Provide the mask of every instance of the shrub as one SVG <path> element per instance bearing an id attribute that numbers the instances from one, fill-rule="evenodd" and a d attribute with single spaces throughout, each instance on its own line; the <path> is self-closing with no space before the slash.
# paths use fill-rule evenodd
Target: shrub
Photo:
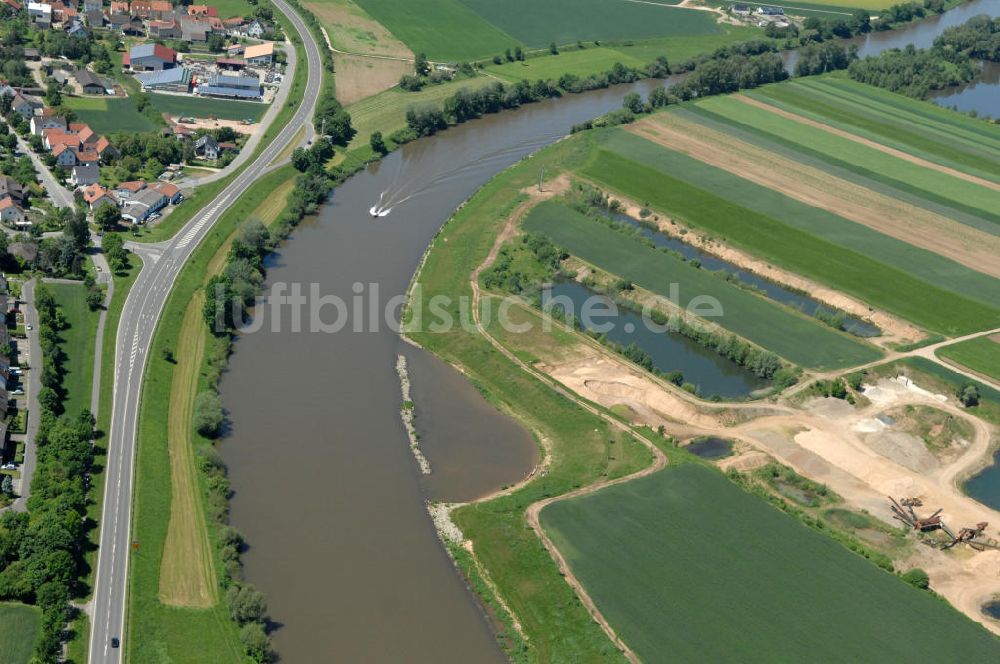
<path id="1" fill-rule="evenodd" d="M 211 438 L 217 437 L 220 433 L 224 418 L 222 403 L 218 394 L 213 391 L 207 391 L 199 394 L 196 398 L 194 410 L 194 426 L 201 435 Z"/>

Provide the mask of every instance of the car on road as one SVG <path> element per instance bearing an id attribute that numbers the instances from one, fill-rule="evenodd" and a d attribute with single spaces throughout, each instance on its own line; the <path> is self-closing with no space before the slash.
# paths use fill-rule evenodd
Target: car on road
<path id="1" fill-rule="evenodd" d="M 24 390 L 20 388 L 17 388 L 10 393 L 17 396 L 24 394 Z"/>
<path id="2" fill-rule="evenodd" d="M 33 330 L 33 325 L 29 323 L 29 324 L 26 325 L 26 330 L 30 331 Z"/>
<path id="3" fill-rule="evenodd" d="M 13 470 L 17 469 L 18 466 L 14 463 L 7 463 L 2 466 L 3 471 L 4 470 Z"/>
<path id="4" fill-rule="evenodd" d="M 120 641 L 118 637 L 112 637 L 111 640 L 111 647 L 114 648 L 119 648 L 120 644 Z"/>

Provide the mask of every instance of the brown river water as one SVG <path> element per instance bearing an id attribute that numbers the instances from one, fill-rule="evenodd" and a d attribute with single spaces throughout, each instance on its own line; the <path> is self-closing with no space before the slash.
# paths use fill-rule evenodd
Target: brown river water
<path id="1" fill-rule="evenodd" d="M 284 314 L 276 332 L 269 323 L 239 338 L 220 388 L 233 428 L 221 448 L 233 482 L 232 521 L 249 542 L 244 557 L 246 578 L 266 593 L 274 625 L 273 642 L 283 662 L 495 662 L 505 660 L 483 611 L 449 561 L 424 506 L 426 500 L 466 501 L 526 477 L 538 459 L 535 443 L 527 432 L 491 406 L 459 372 L 425 352 L 406 344 L 383 323 L 377 331 L 295 332 Z M 540 103 L 468 123 L 407 146 L 340 186 L 316 218 L 302 225 L 269 262 L 268 284 L 318 284 L 319 293 L 352 301 L 358 282 L 367 296 L 378 283 L 381 303 L 404 292 L 429 241 L 452 212 L 497 172 L 566 134 L 570 126 L 618 107 L 627 91 L 647 92 L 655 83 L 645 82 Z M 407 355 L 422 448 L 435 472 L 423 477 L 411 453 L 399 415 L 402 399 L 394 364 L 399 353 Z M 982 0 L 954 11 L 967 15 L 996 10 L 1000 0 Z M 387 217 L 372 219 L 368 211 L 382 196 L 394 206 Z M 270 322 L 273 313 L 263 304 L 255 314 Z M 893 32 L 891 46 L 905 35 Z"/>

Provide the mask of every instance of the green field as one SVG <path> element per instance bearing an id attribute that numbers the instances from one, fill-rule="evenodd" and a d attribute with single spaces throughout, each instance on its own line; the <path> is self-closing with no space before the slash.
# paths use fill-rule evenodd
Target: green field
<path id="1" fill-rule="evenodd" d="M 116 132 L 148 132 L 156 128 L 150 119 L 136 109 L 131 99 L 110 99 L 100 98 L 66 97 L 65 104 L 70 108 L 74 110 L 80 122 L 87 123 L 96 132 L 100 134 L 112 134 Z"/>
<path id="2" fill-rule="evenodd" d="M 607 488 L 593 494 L 555 503 L 543 510 L 540 521 L 607 619 L 642 660 L 649 662 L 818 662 L 992 661 L 1000 657 L 1000 640 L 928 592 L 917 589 L 739 488 L 715 470 L 694 463 L 676 466 L 644 478 Z"/>
<path id="3" fill-rule="evenodd" d="M 785 109 L 929 160 L 995 181 L 1000 181 L 1000 127 L 944 109 L 930 102 L 916 100 L 836 76 L 802 78 L 776 85 L 766 86 L 744 93 Z"/>
<path id="4" fill-rule="evenodd" d="M 696 106 L 714 115 L 736 122 L 772 136 L 797 144 L 842 163 L 854 164 L 866 171 L 897 182 L 907 187 L 926 191 L 936 197 L 980 212 L 985 225 L 979 228 L 1000 235 L 1000 192 L 908 161 L 817 128 L 783 118 L 772 112 L 745 104 L 729 96 L 720 96 L 696 102 Z"/>
<path id="5" fill-rule="evenodd" d="M 248 0 L 213 0 L 211 6 L 217 7 L 220 18 L 226 18 L 236 16 L 251 16 L 253 8 Z"/>
<path id="6" fill-rule="evenodd" d="M 187 96 L 159 94 L 149 94 L 150 101 L 153 106 L 160 111 L 175 115 L 192 116 L 198 118 L 216 117 L 220 119 L 231 120 L 238 120 L 251 119 L 258 122 L 270 106 L 262 103 Z"/>
<path id="7" fill-rule="evenodd" d="M 589 42 L 688 35 L 716 34 L 719 30 L 713 15 L 707 12 L 670 7 L 677 2 L 638 3 L 623 0 L 528 0 L 460 0 L 486 20 L 527 45 L 535 47 L 546 46 L 550 43 L 569 44 L 581 40 Z"/>
<path id="8" fill-rule="evenodd" d="M 709 320 L 795 363 L 806 367 L 832 369 L 867 363 L 881 356 L 876 349 L 829 327 L 817 320 L 793 311 L 764 298 L 735 286 L 707 271 L 696 268 L 676 257 L 640 243 L 575 210 L 553 202 L 543 202 L 533 209 L 524 223 L 525 230 L 549 236 L 555 244 L 603 270 L 627 279 L 648 290 L 669 298 L 671 284 L 679 284 L 678 306 L 698 308 L 691 301 L 703 296 L 715 298 L 722 307 L 723 316 Z"/>
<path id="9" fill-rule="evenodd" d="M 424 53 L 433 60 L 458 61 L 475 59 L 502 52 L 517 45 L 517 40 L 488 22 L 457 0 L 356 0 L 359 5 L 415 53 Z"/>
<path id="10" fill-rule="evenodd" d="M 66 413 L 74 417 L 81 411 L 91 407 L 91 399 L 98 312 L 90 310 L 86 302 L 86 289 L 82 284 L 50 283 L 45 286 L 51 291 L 68 324 L 67 328 L 59 333 L 63 340 L 62 348 L 66 356 L 64 364 L 65 372 L 62 384 L 66 394 L 64 405 Z"/>
<path id="11" fill-rule="evenodd" d="M 40 625 L 41 611 L 35 607 L 17 603 L 6 603 L 0 603 L 0 662 L 7 664 L 27 664 L 31 657 L 36 636 Z"/>
<path id="12" fill-rule="evenodd" d="M 937 356 L 951 360 L 977 373 L 1000 381 L 1000 338 L 995 339 L 988 336 L 984 336 L 941 348 L 936 351 Z"/>
<path id="13" fill-rule="evenodd" d="M 1000 326 L 1000 312 L 994 304 L 1000 301 L 1000 281 L 822 210 L 802 204 L 776 192 L 622 131 L 613 131 L 600 136 L 601 143 L 615 152 L 599 151 L 584 170 L 583 174 L 652 207 L 665 211 L 691 225 L 720 236 L 732 244 L 790 270 L 842 290 L 933 331 L 954 335 Z"/>

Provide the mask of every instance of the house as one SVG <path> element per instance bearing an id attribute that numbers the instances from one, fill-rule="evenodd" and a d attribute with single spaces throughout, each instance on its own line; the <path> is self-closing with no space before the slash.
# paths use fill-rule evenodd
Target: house
<path id="1" fill-rule="evenodd" d="M 274 42 L 264 42 L 266 43 L 246 46 L 244 53 L 244 58 L 248 64 L 262 66 L 267 65 L 272 63 L 274 59 Z"/>
<path id="2" fill-rule="evenodd" d="M 177 62 L 177 53 L 172 49 L 163 45 L 154 43 L 144 43 L 133 46 L 123 58 L 123 65 L 129 67 L 134 71 L 159 71 L 175 67 Z"/>
<path id="3" fill-rule="evenodd" d="M 15 226 L 25 225 L 26 219 L 23 210 L 16 204 L 12 198 L 7 197 L 0 200 L 0 221 L 8 225 Z"/>
<path id="4" fill-rule="evenodd" d="M 45 107 L 40 115 L 33 115 L 30 120 L 29 126 L 32 134 L 42 136 L 45 129 L 57 129 L 66 130 L 68 126 L 65 117 L 57 115 L 55 109 Z"/>
<path id="5" fill-rule="evenodd" d="M 125 206 L 122 213 L 122 218 L 137 224 L 145 222 L 151 215 L 157 212 L 168 204 L 168 198 L 163 194 L 153 188 L 145 188 L 129 200 Z"/>
<path id="6" fill-rule="evenodd" d="M 77 165 L 77 152 L 76 148 L 66 143 L 58 143 L 52 150 L 52 154 L 55 159 L 56 165 L 68 168 Z"/>
<path id="7" fill-rule="evenodd" d="M 78 38 L 86 38 L 89 36 L 89 32 L 82 22 L 79 18 L 75 18 L 66 29 L 67 35 Z"/>
<path id="8" fill-rule="evenodd" d="M 241 17 L 222 18 L 222 23 L 225 34 L 232 36 L 236 36 L 239 34 L 240 28 L 244 23 L 244 19 Z"/>
<path id="9" fill-rule="evenodd" d="M 88 163 L 86 164 L 79 164 L 73 167 L 70 177 L 70 181 L 75 187 L 79 187 L 97 183 L 100 178 L 100 171 L 97 163 Z"/>
<path id="10" fill-rule="evenodd" d="M 757 13 L 761 15 L 768 16 L 784 16 L 784 9 L 779 7 L 769 6 L 762 6 L 757 9 Z"/>
<path id="11" fill-rule="evenodd" d="M 124 35 L 139 36 L 143 36 L 145 32 L 142 19 L 126 14 L 112 14 L 109 20 L 110 28 L 119 31 Z M 128 54 L 125 54 L 123 64 L 127 67 Z"/>
<path id="12" fill-rule="evenodd" d="M 228 98 L 245 99 L 261 99 L 262 91 L 259 78 L 250 76 L 236 76 L 219 74 L 212 77 L 207 84 L 199 86 L 196 91 L 199 95 Z"/>
<path id="13" fill-rule="evenodd" d="M 82 7 L 84 12 L 95 11 L 101 11 L 103 7 L 103 0 L 83 0 Z"/>
<path id="14" fill-rule="evenodd" d="M 190 70 L 184 67 L 176 67 L 176 68 L 139 74 L 136 77 L 144 91 L 155 91 L 190 92 L 192 78 Z"/>
<path id="15" fill-rule="evenodd" d="M 210 27 L 206 21 L 184 17 L 180 19 L 181 35 L 181 40 L 193 43 L 203 43 L 207 41 L 207 36 L 210 31 Z"/>
<path id="16" fill-rule="evenodd" d="M 83 199 L 91 211 L 95 210 L 98 206 L 106 204 L 112 205 L 117 207 L 117 203 L 112 195 L 104 187 L 97 183 L 94 183 L 83 188 Z"/>
<path id="17" fill-rule="evenodd" d="M 34 61 L 39 61 L 41 57 L 40 52 L 38 48 L 23 48 L 23 55 L 25 60 Z"/>
<path id="18" fill-rule="evenodd" d="M 216 59 L 216 65 L 220 70 L 229 71 L 241 71 L 245 68 L 247 63 L 243 59 L 223 58 Z"/>
<path id="19" fill-rule="evenodd" d="M 77 69 L 74 75 L 77 81 L 85 94 L 96 94 L 94 95 L 114 94 L 113 86 L 100 77 L 86 69 Z"/>
<path id="20" fill-rule="evenodd" d="M 77 136 L 81 145 L 95 143 L 99 137 L 86 123 L 70 123 L 68 126 L 67 131 Z"/>
<path id="21" fill-rule="evenodd" d="M 255 18 L 245 25 L 244 34 L 249 37 L 259 39 L 263 37 L 263 35 L 272 31 L 271 27 L 267 24 Z"/>
<path id="22" fill-rule="evenodd" d="M 237 56 L 243 55 L 245 50 L 246 46 L 245 44 L 235 44 L 226 48 L 226 53 L 228 58 L 234 58 Z"/>
<path id="23" fill-rule="evenodd" d="M 105 136 L 99 136 L 92 149 L 98 154 L 102 162 L 107 162 L 116 158 L 119 154 L 117 150 Z"/>
<path id="24" fill-rule="evenodd" d="M 25 119 L 29 119 L 34 116 L 35 108 L 40 106 L 39 103 L 25 97 L 19 93 L 15 93 L 13 97 L 11 106 L 12 110 L 22 115 Z"/>
<path id="25" fill-rule="evenodd" d="M 113 0 L 110 4 L 110 11 L 111 15 L 118 15 L 122 14 L 126 15 L 130 15 L 130 7 L 128 1 L 123 1 Z"/>
<path id="26" fill-rule="evenodd" d="M 210 135 L 203 135 L 195 143 L 195 151 L 196 155 L 206 160 L 212 161 L 217 160 L 221 151 L 218 143 L 214 137 Z"/>
<path id="27" fill-rule="evenodd" d="M 162 39 L 179 39 L 182 35 L 182 29 L 176 20 L 156 20 L 148 22 L 148 33 L 150 37 Z"/>
<path id="28" fill-rule="evenodd" d="M 142 181 L 129 181 L 120 183 L 115 188 L 113 193 L 119 204 L 123 205 L 138 193 L 146 187 L 146 183 Z"/>
<path id="29" fill-rule="evenodd" d="M 84 165 L 88 164 L 99 165 L 100 161 L 99 155 L 93 150 L 87 149 L 77 151 L 76 156 L 78 165 Z"/>
<path id="30" fill-rule="evenodd" d="M 167 198 L 169 204 L 176 205 L 183 201 L 183 196 L 179 187 L 171 183 L 165 182 L 159 182 L 152 186 L 157 191 Z"/>
<path id="31" fill-rule="evenodd" d="M 52 19 L 52 6 L 47 4 L 28 2 L 28 15 L 34 23 L 40 27 L 45 28 L 51 27 Z"/>
<path id="32" fill-rule="evenodd" d="M 65 145 L 74 150 L 78 149 L 83 146 L 80 138 L 77 134 L 70 131 L 57 128 L 44 129 L 42 133 L 43 146 L 55 154 L 56 148 L 61 145 Z"/>
<path id="33" fill-rule="evenodd" d="M 191 16 L 218 17 L 218 11 L 215 7 L 204 5 L 189 5 L 186 12 Z"/>
<path id="34" fill-rule="evenodd" d="M 10 198 L 20 205 L 24 203 L 24 194 L 23 189 L 19 182 L 8 176 L 0 176 L 0 199 L 6 198 Z"/>
<path id="35" fill-rule="evenodd" d="M 750 5 L 741 3 L 738 3 L 731 6 L 732 13 L 743 16 L 747 16 L 752 13 L 752 9 Z"/>
<path id="36" fill-rule="evenodd" d="M 142 19 L 161 19 L 173 10 L 172 4 L 166 0 L 133 0 L 130 4 L 130 12 L 132 16 L 136 16 Z"/>
<path id="37" fill-rule="evenodd" d="M 103 11 L 99 10 L 91 10 L 84 13 L 84 17 L 86 21 L 86 24 L 92 28 L 99 28 L 104 27 L 107 22 L 107 19 Z"/>

